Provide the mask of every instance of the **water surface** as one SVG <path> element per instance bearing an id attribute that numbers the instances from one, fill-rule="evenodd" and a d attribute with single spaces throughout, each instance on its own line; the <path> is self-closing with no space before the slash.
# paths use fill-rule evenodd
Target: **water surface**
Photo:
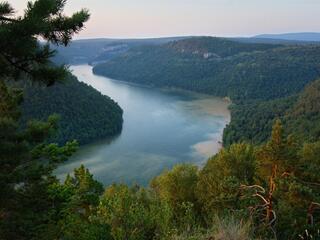
<path id="1" fill-rule="evenodd" d="M 119 81 L 112 80 L 108 78 L 94 75 L 91 66 L 87 65 L 71 66 L 73 73 L 80 80 L 92 86 L 102 93 L 109 96 L 117 102 L 124 111 L 124 123 L 122 132 L 117 138 L 101 141 L 82 147 L 69 161 L 60 166 L 56 172 L 59 177 L 63 177 L 66 173 L 83 164 L 94 174 L 95 178 L 102 182 L 106 185 L 115 182 L 147 184 L 150 179 L 165 169 L 170 169 L 174 164 L 187 162 L 202 165 L 209 157 L 217 152 L 221 146 L 221 141 L 223 129 L 229 121 L 230 117 L 228 109 L 228 102 L 218 98 L 188 92 L 171 90 L 162 90 L 132 85 Z"/>

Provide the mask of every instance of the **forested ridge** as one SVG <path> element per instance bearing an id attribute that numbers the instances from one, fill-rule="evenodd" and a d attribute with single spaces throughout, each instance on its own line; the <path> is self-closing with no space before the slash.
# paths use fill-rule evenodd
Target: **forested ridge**
<path id="1" fill-rule="evenodd" d="M 270 134 L 271 126 L 277 117 L 283 118 L 284 112 L 290 109 L 294 99 L 303 91 L 304 87 L 318 78 L 320 74 L 319 63 L 320 45 L 316 44 L 291 45 L 243 43 L 220 38 L 198 37 L 173 42 L 159 46 L 146 46 L 133 49 L 124 54 L 105 63 L 97 65 L 94 69 L 94 73 L 117 79 L 160 87 L 174 87 L 201 92 L 223 97 L 228 96 L 232 99 L 231 112 L 232 116 L 230 125 L 226 129 L 224 135 L 224 145 L 244 140 L 257 143 L 265 142 Z M 314 139 L 317 139 L 316 131 L 311 124 L 307 134 Z"/>
<path id="2" fill-rule="evenodd" d="M 275 119 L 281 119 L 288 134 L 290 132 L 302 141 L 316 141 L 320 139 L 320 80 L 317 80 L 307 85 L 301 93 L 289 97 L 266 101 L 256 101 L 231 107 L 232 120 L 225 130 L 223 139 L 225 145 L 229 145 L 233 142 L 242 142 L 240 141 L 259 143 L 265 142 L 270 136 L 270 132 Z"/>
<path id="3" fill-rule="evenodd" d="M 66 0 L 38 0 L 29 3 L 22 17 L 17 17 L 14 10 L 8 2 L 0 2 L 0 34 L 0 46 L 3 51 L 0 56 L 0 239 L 7 240 L 54 240 L 59 239 L 76 240 L 188 240 L 307 239 L 320 239 L 320 140 L 312 137 L 308 138 L 301 137 L 300 120 L 305 126 L 318 125 L 320 81 L 316 81 L 310 84 L 299 94 L 265 102 L 246 102 L 246 104 L 266 104 L 261 110 L 267 110 L 266 116 L 282 117 L 281 112 L 285 112 L 282 120 L 273 121 L 268 138 L 261 144 L 243 143 L 232 143 L 207 161 L 203 168 L 188 164 L 178 165 L 154 178 L 146 188 L 135 185 L 114 184 L 104 188 L 83 165 L 75 169 L 73 174 L 67 176 L 64 182 L 60 182 L 53 173 L 57 166 L 68 159 L 77 149 L 77 142 L 71 141 L 61 145 L 48 142 L 60 125 L 56 116 L 52 115 L 43 121 L 31 120 L 26 124 L 21 121 L 20 107 L 23 101 L 23 90 L 12 87 L 16 79 L 23 79 L 45 87 L 54 86 L 62 79 L 67 80 L 70 74 L 64 66 L 57 67 L 51 64 L 49 60 L 54 54 L 48 44 L 40 45 L 38 41 L 39 35 L 48 42 L 60 45 L 67 45 L 74 34 L 82 30 L 89 17 L 88 10 L 82 10 L 70 16 L 62 15 Z M 269 106 L 281 108 L 269 113 Z M 68 82 L 64 85 L 57 85 L 58 88 L 68 87 Z M 293 127 L 286 127 L 288 122 Z"/>
<path id="4" fill-rule="evenodd" d="M 118 104 L 108 97 L 103 95 L 92 87 L 78 81 L 77 78 L 70 74 L 67 79 L 63 82 L 47 88 L 39 85 L 26 84 L 24 91 L 24 100 L 22 104 L 22 117 L 21 121 L 25 123 L 31 119 L 44 120 L 54 113 L 58 115 L 60 119 L 58 126 L 58 130 L 50 141 L 62 144 L 70 140 L 77 140 L 80 144 L 84 144 L 92 142 L 96 140 L 116 135 L 120 133 L 122 128 L 122 110 Z"/>
<path id="5" fill-rule="evenodd" d="M 125 52 L 133 47 L 144 45 L 158 45 L 169 42 L 175 40 L 182 39 L 186 37 L 168 37 L 170 38 L 140 39 L 112 39 L 104 38 L 94 39 L 74 40 L 67 46 L 69 47 L 52 45 L 50 46 L 58 51 L 58 53 L 55 57 L 60 63 L 75 64 L 85 64 L 89 63 L 102 62 L 112 58 Z"/>
<path id="6" fill-rule="evenodd" d="M 133 49 L 124 54 L 105 63 L 95 66 L 94 73 L 117 79 L 161 87 L 175 87 L 202 92 L 218 96 L 228 96 L 235 101 L 240 101 L 254 99 L 270 100 L 275 98 L 288 96 L 300 92 L 306 84 L 316 79 L 319 75 L 319 59 L 320 45 L 286 46 L 267 44 L 257 44 L 241 43 L 225 39 L 213 38 L 207 38 L 193 38 L 179 41 L 159 46 L 146 46 Z"/>

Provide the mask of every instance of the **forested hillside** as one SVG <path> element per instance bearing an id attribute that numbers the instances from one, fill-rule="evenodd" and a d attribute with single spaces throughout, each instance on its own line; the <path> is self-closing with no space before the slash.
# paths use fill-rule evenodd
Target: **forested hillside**
<path id="1" fill-rule="evenodd" d="M 176 87 L 210 94 L 218 96 L 229 96 L 234 101 L 240 100 L 257 99 L 269 100 L 290 95 L 301 91 L 306 84 L 319 76 L 318 70 L 320 62 L 318 57 L 320 53 L 320 46 L 314 45 L 292 46 L 286 46 L 267 44 L 253 44 L 234 42 L 226 39 L 210 38 L 195 38 L 179 41 L 160 46 L 147 46 L 133 49 L 126 53 L 94 68 L 95 73 L 117 79 L 161 87 Z"/>
<path id="2" fill-rule="evenodd" d="M 293 133 L 294 136 L 302 141 L 312 142 L 320 139 L 320 79 L 307 85 L 305 89 L 299 94 L 284 98 L 268 101 L 257 101 L 250 103 L 243 104 L 231 107 L 232 119 L 231 123 L 228 125 L 224 132 L 224 144 L 229 145 L 233 142 L 242 142 L 240 141 L 259 143 L 265 142 L 270 136 L 270 132 L 275 119 L 281 119 L 286 129 L 287 133 Z"/>
<path id="3" fill-rule="evenodd" d="M 171 38 L 161 38 L 139 39 L 108 39 L 102 38 L 98 39 L 78 40 L 73 41 L 67 46 L 58 46 L 52 45 L 52 47 L 58 51 L 58 55 L 56 57 L 62 62 L 68 64 L 85 64 L 89 63 L 93 64 L 99 62 L 108 60 L 123 53 L 127 51 L 133 47 L 144 45 L 156 45 L 163 44 L 168 42 L 185 38 L 186 37 L 173 37 Z"/>
<path id="4" fill-rule="evenodd" d="M 317 80 L 306 87 L 304 91 L 300 94 L 298 99 L 294 105 L 287 112 L 284 118 L 284 121 L 289 132 L 295 132 L 295 135 L 299 138 L 309 142 L 316 141 L 320 139 L 320 80 Z"/>
<path id="5" fill-rule="evenodd" d="M 261 39 L 267 39 L 282 40 L 297 41 L 301 41 L 308 42 L 306 41 L 313 42 L 320 42 L 320 33 L 314 32 L 299 32 L 297 33 L 292 33 L 274 34 L 263 34 L 255 36 L 252 38 Z"/>
<path id="6" fill-rule="evenodd" d="M 212 94 L 218 96 L 229 96 L 233 99 L 276 97 L 280 95 L 285 95 L 301 89 L 304 82 L 312 81 L 317 74 L 314 69 L 319 61 L 316 57 L 316 53 L 320 51 L 319 47 L 302 47 L 282 48 L 278 45 L 266 44 L 249 44 L 236 42 L 225 39 L 213 38 L 194 38 L 158 46 L 146 46 L 135 48 L 120 56 L 103 64 L 97 65 L 94 69 L 94 73 L 117 79 L 161 87 L 175 87 Z M 296 82 L 290 85 L 290 89 L 279 87 L 288 83 L 289 79 Z M 299 81 L 302 75 L 304 81 Z"/>
<path id="7" fill-rule="evenodd" d="M 292 107 L 297 98 L 298 97 L 294 96 L 290 97 L 267 101 L 254 101 L 247 103 L 230 106 L 231 114 L 231 121 L 224 130 L 223 139 L 224 146 L 228 146 L 232 143 L 237 142 L 248 142 L 261 143 L 265 141 L 269 138 L 274 120 L 278 118 L 283 118 L 285 113 Z"/>
<path id="8" fill-rule="evenodd" d="M 177 41 L 170 42 L 163 47 L 173 50 L 177 53 L 183 53 L 201 56 L 205 58 L 209 58 L 213 59 L 216 58 L 221 59 L 237 55 L 237 54 L 246 52 L 247 53 L 256 51 L 260 51 L 272 49 L 282 45 L 260 44 L 248 44 L 230 40 L 226 38 L 206 37 L 192 37 L 194 38 L 185 39 Z"/>
<path id="9" fill-rule="evenodd" d="M 70 75 L 66 81 L 47 88 L 39 85 L 25 85 L 24 98 L 22 105 L 22 121 L 26 122 L 31 119 L 44 120 L 54 113 L 58 114 L 60 118 L 58 131 L 51 141 L 61 143 L 65 143 L 66 141 L 75 139 L 81 144 L 85 144 L 95 140 L 119 134 L 122 128 L 122 109 L 113 100 L 108 97 L 103 95 L 92 87 L 78 81 L 75 77 Z"/>
<path id="10" fill-rule="evenodd" d="M 117 79 L 160 87 L 174 87 L 201 92 L 223 97 L 228 96 L 233 102 L 231 109 L 232 116 L 230 125 L 226 129 L 224 135 L 224 145 L 239 141 L 248 141 L 260 143 L 268 138 L 274 119 L 284 117 L 284 113 L 292 107 L 298 94 L 303 90 L 305 86 L 319 77 L 320 73 L 320 45 L 312 44 L 295 45 L 263 44 L 242 43 L 225 39 L 205 37 L 206 38 L 194 38 L 177 41 L 159 46 L 146 46 L 133 49 L 122 55 L 94 68 L 95 73 Z M 315 125 L 311 125 L 309 132 L 311 137 L 315 140 Z M 288 127 L 292 131 L 293 122 Z M 303 116 L 296 116 L 300 121 Z"/>
<path id="11" fill-rule="evenodd" d="M 251 106 L 246 119 L 256 106 L 262 107 L 260 119 L 284 115 L 283 121 L 291 127 L 284 127 L 280 120 L 275 121 L 266 143 L 258 144 L 243 143 L 231 144 L 214 156 L 200 169 L 196 166 L 185 164 L 175 166 L 172 170 L 166 170 L 151 181 L 149 187 L 145 188 L 135 185 L 131 187 L 123 184 L 113 184 L 105 189 L 82 164 L 61 183 L 53 173 L 57 165 L 67 160 L 77 149 L 77 144 L 74 140 L 63 145 L 46 141 L 58 127 L 56 118 L 49 117 L 43 121 L 35 121 L 24 124 L 20 112 L 22 92 L 13 87 L 17 79 L 24 79 L 25 105 L 25 115 L 30 110 L 32 115 L 52 114 L 57 108 L 61 110 L 62 120 L 66 115 L 68 120 L 86 115 L 92 126 L 101 127 L 96 125 L 105 115 L 100 108 L 112 106 L 116 116 L 104 123 L 108 125 L 112 119 L 121 119 L 121 110 L 109 99 L 87 87 L 72 78 L 64 67 L 58 67 L 48 63 L 53 54 L 48 46 L 39 44 L 39 36 L 51 44 L 68 45 L 73 35 L 81 30 L 89 17 L 88 11 L 84 9 L 68 17 L 63 11 L 66 1 L 48 0 L 36 0 L 28 4 L 23 16 L 15 16 L 16 12 L 8 2 L 0 2 L 0 32 L 0 36 L 0 120 L 0 240 L 58 240 L 200 240 L 299 239 L 320 239 L 320 140 L 316 141 L 315 134 L 309 137 L 309 127 L 319 126 L 320 80 L 309 84 L 302 93 L 284 97 L 297 91 L 301 86 L 288 86 L 281 99 L 268 99 L 267 103 L 261 100 L 274 97 L 272 93 L 250 99 L 238 96 L 233 113 L 240 107 Z M 292 67 L 287 75 L 297 76 L 309 68 L 309 64 L 304 68 L 297 59 L 307 59 L 306 54 L 301 57 L 290 54 L 283 62 L 280 69 L 284 70 L 288 59 L 295 58 L 296 68 L 301 67 L 303 71 L 297 71 Z M 91 100 L 100 100 L 104 106 L 92 104 Z M 304 78 L 303 83 L 310 82 L 311 73 Z M 195 59 L 201 59 L 198 53 L 193 53 Z M 306 142 L 300 133 L 307 133 Z M 66 80 L 65 84 L 58 83 L 62 78 Z M 30 80 L 33 84 L 29 86 L 26 79 Z M 307 52 L 315 59 L 313 52 Z M 263 70 L 269 63 L 258 69 Z"/>

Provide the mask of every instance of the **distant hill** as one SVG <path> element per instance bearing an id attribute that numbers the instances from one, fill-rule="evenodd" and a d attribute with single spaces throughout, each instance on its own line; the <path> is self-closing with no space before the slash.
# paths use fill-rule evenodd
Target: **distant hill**
<path id="1" fill-rule="evenodd" d="M 241 53 L 248 53 L 256 51 L 262 51 L 271 49 L 279 46 L 272 46 L 265 44 L 251 44 L 241 43 L 228 38 L 208 37 L 194 37 L 186 39 L 172 41 L 167 44 L 159 47 L 170 49 L 178 53 L 189 54 L 189 55 L 198 56 L 202 57 L 206 59 L 222 59 L 228 57 L 234 56 Z"/>
<path id="2" fill-rule="evenodd" d="M 88 63 L 94 65 L 104 62 L 120 55 L 135 47 L 149 45 L 159 45 L 190 38 L 195 38 L 190 36 L 183 37 L 154 38 L 138 39 L 111 39 L 105 38 L 91 39 L 75 40 L 67 47 L 61 47 L 51 46 L 58 51 L 58 55 L 55 57 L 55 61 L 60 63 L 75 64 L 83 64 Z M 310 37 L 305 39 L 303 38 L 276 38 L 272 36 L 279 36 L 277 35 L 261 35 L 251 38 L 229 38 L 229 40 L 245 43 L 270 44 L 284 44 L 289 45 L 306 44 L 310 44 Z M 319 37 L 316 39 L 320 39 L 320 35 Z"/>
<path id="3" fill-rule="evenodd" d="M 109 39 L 105 38 L 97 39 L 91 39 L 77 40 L 73 41 L 66 47 L 61 47 L 51 46 L 58 51 L 58 55 L 55 57 L 55 61 L 60 63 L 75 64 L 82 64 L 87 63 L 94 64 L 108 60 L 120 54 L 125 52 L 133 47 L 144 45 L 157 45 L 170 42 L 171 41 L 180 40 L 188 37 L 171 37 L 167 38 L 131 39 Z"/>
<path id="4" fill-rule="evenodd" d="M 264 142 L 268 138 L 275 119 L 280 118 L 287 123 L 287 129 L 299 129 L 298 133 L 302 135 L 301 139 L 317 139 L 319 135 L 316 124 L 312 124 L 301 112 L 293 108 L 304 108 L 308 105 L 295 105 L 299 101 L 311 103 L 317 108 L 318 95 L 314 94 L 314 98 L 306 100 L 306 96 L 315 91 L 315 87 L 304 88 L 320 77 L 320 44 L 271 44 L 242 42 L 223 38 L 201 37 L 195 37 L 167 43 L 162 45 L 142 46 L 135 47 L 116 57 L 94 67 L 94 73 L 116 79 L 158 87 L 172 87 L 195 91 L 223 97 L 228 96 L 233 102 L 231 109 L 231 122 L 224 132 L 224 144 L 229 145 L 234 142 L 247 141 L 258 143 Z M 319 119 L 320 114 L 316 114 L 314 119 Z M 309 112 L 313 117 L 314 112 Z M 300 93 L 304 90 L 305 94 Z"/>
<path id="5" fill-rule="evenodd" d="M 291 45 L 303 45 L 319 43 L 320 45 L 320 42 L 301 41 L 295 40 L 276 39 L 268 38 L 259 38 L 251 37 L 249 38 L 228 38 L 231 40 L 246 43 L 253 43 L 268 44 L 272 44 Z"/>
<path id="6" fill-rule="evenodd" d="M 264 34 L 255 36 L 252 38 L 259 39 L 271 39 L 280 40 L 297 41 L 316 42 L 320 42 L 320 33 L 312 32 L 303 32 L 299 33 L 293 33 L 275 34 Z"/>
<path id="7" fill-rule="evenodd" d="M 274 44 L 256 44 L 242 43 L 221 38 L 203 37 L 197 37 L 155 46 L 142 46 L 135 48 L 107 62 L 94 67 L 94 73 L 121 80 L 160 87 L 174 87 L 201 92 L 218 96 L 230 96 L 234 101 L 261 100 L 269 100 L 289 96 L 302 90 L 305 85 L 319 77 L 320 55 L 320 46 L 307 45 L 297 46 L 286 46 Z"/>

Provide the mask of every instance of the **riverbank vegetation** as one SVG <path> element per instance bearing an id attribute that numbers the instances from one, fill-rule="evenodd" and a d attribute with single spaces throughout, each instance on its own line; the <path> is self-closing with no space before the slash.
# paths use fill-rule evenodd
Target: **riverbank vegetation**
<path id="1" fill-rule="evenodd" d="M 53 170 L 76 151 L 77 143 L 72 141 L 62 145 L 46 142 L 58 128 L 58 118 L 54 115 L 48 117 L 46 121 L 31 120 L 26 124 L 21 123 L 21 113 L 22 91 L 11 87 L 6 83 L 22 76 L 44 85 L 54 85 L 56 80 L 69 77 L 65 67 L 58 67 L 48 64 L 48 59 L 54 54 L 48 48 L 39 44 L 37 37 L 41 36 L 48 41 L 57 44 L 68 44 L 73 34 L 81 30 L 89 15 L 87 11 L 83 10 L 69 17 L 61 15 L 66 1 L 48 0 L 38 0 L 29 4 L 22 18 L 13 18 L 14 12 L 9 3 L 0 3 L 0 33 L 0 44 L 3 50 L 0 56 L 0 193 L 0 239 L 32 239 L 105 240 L 197 239 L 319 239 L 320 223 L 320 175 L 320 139 L 302 138 L 293 123 L 292 129 L 284 127 L 280 120 L 274 121 L 270 136 L 266 142 L 258 145 L 244 142 L 230 144 L 210 159 L 202 169 L 189 164 L 177 165 L 171 170 L 167 170 L 152 180 L 147 188 L 134 185 L 113 184 L 105 189 L 84 166 L 80 166 L 62 183 L 53 174 Z M 319 83 L 315 82 L 307 87 L 301 95 L 295 99 L 287 99 L 289 105 L 292 100 L 295 106 L 288 112 L 292 117 L 288 121 L 295 120 L 298 115 L 304 116 L 307 127 L 318 109 Z M 296 129 L 298 134 L 294 135 Z"/>
<path id="2" fill-rule="evenodd" d="M 132 49 L 118 57 L 94 67 L 94 73 L 126 81 L 161 87 L 175 87 L 223 97 L 228 96 L 236 103 L 252 100 L 269 100 L 288 96 L 299 93 L 307 83 L 314 81 L 319 75 L 318 69 L 319 61 L 320 45 L 303 45 L 285 46 L 269 44 L 254 44 L 242 43 L 226 39 L 207 37 L 196 37 L 158 46 L 144 46 Z"/>
<path id="3" fill-rule="evenodd" d="M 80 145 L 90 143 L 99 139 L 115 136 L 121 132 L 123 122 L 122 117 L 123 112 L 118 104 L 108 97 L 103 95 L 92 87 L 78 81 L 75 77 L 70 74 L 63 83 L 57 83 L 49 88 L 32 84 L 25 84 L 24 93 L 24 100 L 21 105 L 22 109 L 22 117 L 21 121 L 25 124 L 30 119 L 44 120 L 54 113 L 58 115 L 60 119 L 58 123 L 58 130 L 49 141 L 63 144 L 70 140 L 76 139 Z"/>
<path id="4" fill-rule="evenodd" d="M 229 96 L 233 103 L 231 107 L 231 121 L 224 133 L 224 142 L 225 146 L 244 140 L 255 143 L 265 142 L 270 136 L 272 125 L 276 118 L 281 118 L 288 129 L 294 129 L 298 122 L 306 122 L 306 118 L 301 114 L 294 117 L 290 112 L 299 96 L 304 94 L 303 89 L 319 77 L 319 64 L 320 44 L 289 45 L 269 44 L 243 43 L 226 39 L 206 37 L 196 37 L 156 46 L 145 46 L 133 49 L 109 61 L 95 66 L 94 71 L 97 74 L 127 81 L 160 87 L 175 87 L 224 97 Z M 309 123 L 307 132 L 300 127 L 299 135 L 305 139 L 318 139 L 318 126 Z M 319 109 L 312 113 L 320 115 Z"/>

